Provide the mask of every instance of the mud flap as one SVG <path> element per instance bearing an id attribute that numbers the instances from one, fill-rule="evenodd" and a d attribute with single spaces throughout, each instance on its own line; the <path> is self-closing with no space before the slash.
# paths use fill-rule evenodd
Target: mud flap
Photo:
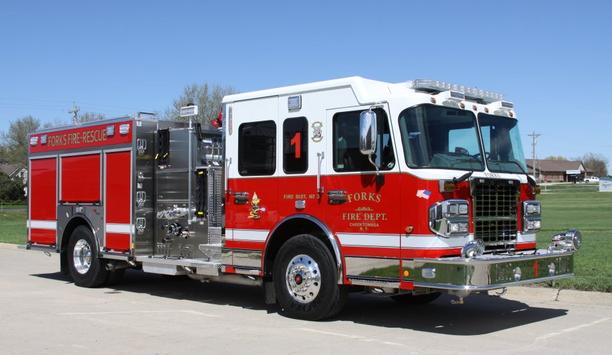
<path id="1" fill-rule="evenodd" d="M 264 284 L 264 292 L 265 304 L 269 305 L 277 303 L 276 298 L 274 283 L 271 281 L 265 281 Z"/>
<path id="2" fill-rule="evenodd" d="M 64 249 L 61 250 L 60 255 L 60 272 L 65 275 L 68 275 L 69 273 L 68 265 L 67 252 L 64 247 Z"/>

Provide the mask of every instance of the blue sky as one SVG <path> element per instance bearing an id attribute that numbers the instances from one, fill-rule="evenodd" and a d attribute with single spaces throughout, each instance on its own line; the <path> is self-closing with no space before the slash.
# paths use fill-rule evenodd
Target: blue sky
<path id="1" fill-rule="evenodd" d="M 185 85 L 195 82 L 207 82 L 234 86 L 239 92 L 353 75 L 391 82 L 399 82 L 417 78 L 432 78 L 501 92 L 516 105 L 526 154 L 531 154 L 527 133 L 534 130 L 542 134 L 538 147 L 538 156 L 561 155 L 576 157 L 588 152 L 601 153 L 612 162 L 612 22 L 612 1 L 378 1 L 374 2 L 290 1 L 283 2 L 245 1 L 13 1 L 3 0 L 0 5 L 0 130 L 7 130 L 10 120 L 30 114 L 44 121 L 69 120 L 68 112 L 74 100 L 82 111 L 103 113 L 110 116 L 139 111 L 164 111 Z"/>

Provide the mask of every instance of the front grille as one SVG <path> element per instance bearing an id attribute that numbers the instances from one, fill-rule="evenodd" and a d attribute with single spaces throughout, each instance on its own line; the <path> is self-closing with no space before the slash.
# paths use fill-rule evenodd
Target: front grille
<path id="1" fill-rule="evenodd" d="M 483 241 L 485 245 L 485 250 L 489 252 L 514 250 L 517 236 L 517 210 L 519 195 L 519 182 L 515 180 L 487 179 L 482 179 L 478 178 L 472 181 L 473 213 L 475 232 L 475 238 Z"/>

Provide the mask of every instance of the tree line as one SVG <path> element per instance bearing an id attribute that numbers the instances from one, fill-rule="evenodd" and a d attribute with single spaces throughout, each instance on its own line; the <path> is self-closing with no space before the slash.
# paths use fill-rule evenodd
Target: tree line
<path id="1" fill-rule="evenodd" d="M 223 86 L 206 83 L 201 84 L 192 84 L 185 87 L 182 92 L 163 113 L 156 113 L 165 119 L 172 120 L 180 120 L 179 113 L 180 107 L 190 104 L 195 104 L 199 106 L 199 112 L 196 120 L 201 123 L 203 128 L 212 128 L 211 120 L 217 116 L 221 109 L 222 97 L 237 92 L 230 86 Z M 38 118 L 28 115 L 12 121 L 6 132 L 0 132 L 0 164 L 14 164 L 18 166 L 26 167 L 27 163 L 29 142 L 28 138 L 29 134 L 40 129 L 67 125 L 75 123 L 75 118 L 42 124 Z M 0 202 L 24 200 L 23 183 L 18 179 L 12 180 L 4 173 L 0 171 Z M 101 120 L 107 117 L 103 114 L 90 112 L 85 112 L 76 115 L 76 123 L 82 123 Z"/>
<path id="2" fill-rule="evenodd" d="M 590 171 L 592 176 L 603 177 L 608 176 L 608 168 L 607 170 L 608 159 L 604 156 L 600 154 L 592 153 L 588 153 L 580 157 L 575 158 L 572 160 L 581 161 L 583 165 L 586 169 Z M 544 159 L 547 160 L 551 160 L 568 161 L 569 159 L 563 156 L 549 156 Z"/>

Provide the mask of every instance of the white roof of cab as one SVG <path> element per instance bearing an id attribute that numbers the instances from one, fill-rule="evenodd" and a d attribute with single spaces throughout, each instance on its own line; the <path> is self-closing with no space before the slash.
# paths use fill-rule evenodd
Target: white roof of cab
<path id="1" fill-rule="evenodd" d="M 391 94 L 391 87 L 398 85 L 395 84 L 367 79 L 357 76 L 343 78 L 309 83 L 256 91 L 248 92 L 225 96 L 222 103 L 228 103 L 270 97 L 287 95 L 302 94 L 309 92 L 350 87 L 353 91 L 357 99 L 360 104 L 366 104 L 384 100 Z"/>

